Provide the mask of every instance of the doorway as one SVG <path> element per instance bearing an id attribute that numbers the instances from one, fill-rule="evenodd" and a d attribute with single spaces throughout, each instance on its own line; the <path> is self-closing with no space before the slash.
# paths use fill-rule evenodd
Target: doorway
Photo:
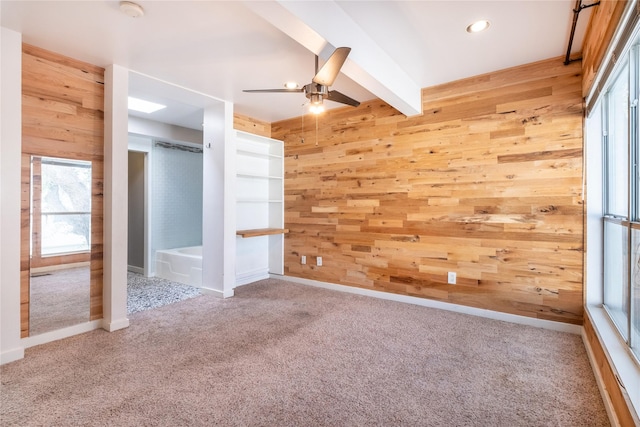
<path id="1" fill-rule="evenodd" d="M 145 168 L 147 153 L 129 150 L 128 155 L 128 253 L 127 257 L 128 271 L 129 271 L 149 276 L 149 263 L 146 259 L 147 246 L 146 241 L 147 229 L 146 231 L 147 203 L 146 184 L 147 180 Z"/>

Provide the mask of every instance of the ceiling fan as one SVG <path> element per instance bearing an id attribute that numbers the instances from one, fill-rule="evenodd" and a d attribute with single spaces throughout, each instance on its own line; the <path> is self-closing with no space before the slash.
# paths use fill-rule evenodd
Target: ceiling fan
<path id="1" fill-rule="evenodd" d="M 317 114 L 324 110 L 323 101 L 324 99 L 357 107 L 361 103 L 335 90 L 329 90 L 329 86 L 333 84 L 352 48 L 346 47 L 338 47 L 331 55 L 322 67 L 318 70 L 318 55 L 315 56 L 315 75 L 310 83 L 301 88 L 269 89 L 243 90 L 243 92 L 264 93 L 295 93 L 304 92 L 305 96 L 309 99 L 311 104 L 310 111 Z"/>

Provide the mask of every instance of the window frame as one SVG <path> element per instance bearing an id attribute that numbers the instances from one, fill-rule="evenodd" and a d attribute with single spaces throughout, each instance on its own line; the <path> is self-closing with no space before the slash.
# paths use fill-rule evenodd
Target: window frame
<path id="1" fill-rule="evenodd" d="M 602 185 L 603 190 L 602 199 L 603 244 L 602 251 L 603 272 L 602 289 L 602 306 L 617 332 L 628 348 L 636 364 L 640 365 L 640 350 L 636 351 L 640 346 L 636 341 L 640 327 L 635 325 L 640 319 L 635 318 L 633 271 L 633 254 L 632 237 L 633 229 L 640 228 L 639 218 L 640 214 L 640 183 L 638 183 L 638 166 L 640 151 L 640 132 L 638 116 L 638 109 L 640 69 L 640 30 L 636 30 L 634 35 L 630 40 L 629 48 L 624 50 L 606 84 L 606 89 L 603 93 L 601 106 L 602 118 L 602 159 L 603 164 Z M 624 83 L 628 86 L 626 135 L 627 141 L 626 182 L 627 198 L 626 205 L 627 211 L 625 217 L 612 208 L 611 183 L 616 174 L 614 144 L 611 131 L 614 119 L 611 104 L 616 101 L 612 97 L 612 90 L 623 75 L 628 80 Z M 624 298 L 622 311 L 626 311 L 626 325 L 620 325 L 621 318 L 614 313 L 615 308 L 607 305 L 607 284 L 608 274 L 606 269 L 607 261 L 607 237 L 605 223 L 613 223 L 626 228 L 626 262 L 622 265 L 627 269 L 621 273 L 626 276 L 626 289 L 622 290 Z"/>

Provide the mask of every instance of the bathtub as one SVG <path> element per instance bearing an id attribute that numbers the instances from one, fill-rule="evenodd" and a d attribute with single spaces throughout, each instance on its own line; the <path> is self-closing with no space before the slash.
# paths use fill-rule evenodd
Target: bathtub
<path id="1" fill-rule="evenodd" d="M 156 265 L 156 277 L 160 277 L 169 280 L 197 287 L 202 287 L 202 246 L 189 247 L 159 250 L 156 251 L 155 259 Z"/>

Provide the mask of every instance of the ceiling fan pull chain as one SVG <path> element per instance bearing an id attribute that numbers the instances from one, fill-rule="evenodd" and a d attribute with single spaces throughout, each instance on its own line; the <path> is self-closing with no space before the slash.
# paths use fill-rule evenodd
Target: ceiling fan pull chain
<path id="1" fill-rule="evenodd" d="M 301 127 L 300 142 L 303 143 L 304 143 L 304 117 L 305 113 L 304 110 L 305 104 L 302 104 L 301 109 L 302 107 L 301 122 Z"/>
<path id="2" fill-rule="evenodd" d="M 316 123 L 316 144 L 314 145 L 318 146 L 318 115 L 315 115 Z"/>

